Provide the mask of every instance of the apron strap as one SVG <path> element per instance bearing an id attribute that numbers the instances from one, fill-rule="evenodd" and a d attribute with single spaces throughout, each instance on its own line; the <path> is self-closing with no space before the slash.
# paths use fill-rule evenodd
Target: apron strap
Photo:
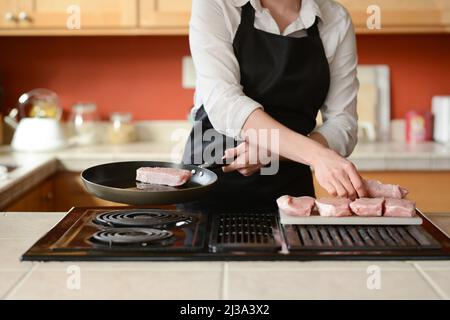
<path id="1" fill-rule="evenodd" d="M 241 19 L 241 23 L 242 25 L 247 27 L 248 28 L 254 28 L 255 12 L 255 11 L 250 2 L 249 0 L 242 8 Z"/>
<path id="2" fill-rule="evenodd" d="M 318 28 L 318 23 L 319 21 L 316 15 L 315 21 L 313 25 L 307 29 L 307 35 L 311 37 L 318 37 L 320 36 Z"/>

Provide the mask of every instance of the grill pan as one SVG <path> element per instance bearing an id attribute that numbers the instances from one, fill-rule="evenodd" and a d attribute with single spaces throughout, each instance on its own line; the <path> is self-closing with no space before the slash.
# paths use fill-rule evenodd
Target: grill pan
<path id="1" fill-rule="evenodd" d="M 199 166 L 178 164 L 169 162 L 151 161 L 131 161 L 127 162 L 116 162 L 99 165 L 86 169 L 80 174 L 85 187 L 90 194 L 102 199 L 115 202 L 133 205 L 173 204 L 194 201 L 207 194 L 214 186 L 217 180 L 217 175 L 212 171 L 208 169 L 218 165 L 203 165 Z M 159 167 L 185 169 L 191 171 L 193 174 L 190 180 L 185 185 L 178 187 L 174 187 L 159 185 L 145 184 L 145 189 L 140 189 L 136 186 L 140 183 L 135 180 L 136 176 L 136 170 L 141 167 Z"/>

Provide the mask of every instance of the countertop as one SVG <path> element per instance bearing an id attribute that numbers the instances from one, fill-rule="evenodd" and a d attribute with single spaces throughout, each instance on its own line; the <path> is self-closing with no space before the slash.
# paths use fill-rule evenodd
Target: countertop
<path id="1" fill-rule="evenodd" d="M 0 298 L 5 299 L 450 299 L 450 261 L 410 261 L 296 262 L 47 262 L 20 262 L 19 257 L 39 238 L 63 217 L 65 213 L 0 213 Z M 450 230 L 450 219 L 448 215 L 432 214 L 430 218 L 449 234 Z M 370 270 L 376 269 L 380 282 L 372 281 Z"/>
<path id="2" fill-rule="evenodd" d="M 9 174 L 8 178 L 0 181 L 0 207 L 4 207 L 13 198 L 18 198 L 39 183 L 59 170 L 79 172 L 93 165 L 116 161 L 147 160 L 154 160 L 180 162 L 187 130 L 184 127 L 184 131 L 178 133 L 174 128 L 171 133 L 163 134 L 159 133 L 159 139 L 152 141 L 132 143 L 123 145 L 102 145 L 73 147 L 53 152 L 41 153 L 25 153 L 13 152 L 9 146 L 0 147 L 0 164 L 18 167 Z M 450 146 L 430 142 L 415 145 L 396 142 L 389 143 L 370 143 L 358 145 L 350 158 L 361 171 L 383 171 L 408 170 L 431 171 L 450 170 Z M 171 140 L 163 137 L 174 137 L 179 139 Z"/>

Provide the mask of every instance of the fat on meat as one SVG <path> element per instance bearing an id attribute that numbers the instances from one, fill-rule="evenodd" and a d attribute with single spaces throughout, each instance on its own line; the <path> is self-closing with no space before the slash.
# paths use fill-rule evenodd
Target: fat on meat
<path id="1" fill-rule="evenodd" d="M 311 197 L 307 196 L 297 197 L 293 197 L 288 195 L 284 195 L 277 199 L 277 204 L 280 210 L 285 213 L 290 215 L 297 216 L 310 216 L 315 204 L 315 199 Z"/>
<path id="2" fill-rule="evenodd" d="M 350 203 L 350 207 L 353 213 L 359 216 L 370 217 L 376 216 L 374 217 L 382 216 L 383 210 L 384 198 L 359 198 Z"/>
<path id="3" fill-rule="evenodd" d="M 338 217 L 351 216 L 352 214 L 350 208 L 351 199 L 344 198 L 323 198 L 315 200 L 315 203 L 320 215 L 327 217 Z"/>
<path id="4" fill-rule="evenodd" d="M 409 192 L 407 189 L 395 184 L 384 184 L 379 181 L 375 180 L 366 180 L 365 184 L 367 189 L 368 194 L 370 198 L 394 198 L 401 199 L 405 197 Z"/>
<path id="5" fill-rule="evenodd" d="M 385 209 L 384 216 L 389 217 L 412 217 L 415 213 L 416 210 L 414 201 L 403 199 L 402 199 L 389 198 L 385 200 Z"/>

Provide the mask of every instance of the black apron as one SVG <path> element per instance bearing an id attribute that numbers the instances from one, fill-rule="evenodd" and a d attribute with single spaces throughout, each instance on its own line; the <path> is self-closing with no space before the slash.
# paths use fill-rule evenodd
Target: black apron
<path id="1" fill-rule="evenodd" d="M 254 27 L 255 11 L 249 2 L 242 7 L 241 20 L 233 44 L 234 51 L 240 66 L 241 82 L 245 94 L 262 105 L 267 113 L 281 123 L 300 134 L 307 135 L 315 128 L 317 114 L 327 97 L 330 80 L 329 67 L 317 26 L 318 19 L 307 31 L 307 36 L 299 38 L 282 36 L 259 30 Z M 217 185 L 207 198 L 201 199 L 194 204 L 187 204 L 184 208 L 196 208 L 225 211 L 235 211 L 276 208 L 276 199 L 282 195 L 288 194 L 294 196 L 314 196 L 314 189 L 311 171 L 307 165 L 281 160 L 278 173 L 274 175 L 262 175 L 256 172 L 253 176 L 246 177 L 237 172 L 223 173 L 221 169 L 214 170 L 219 176 Z M 183 164 L 201 164 L 203 160 L 202 155 L 205 148 L 211 148 L 216 143 L 222 143 L 224 147 L 239 144 L 229 137 L 222 136 L 223 141 L 207 141 L 193 132 L 204 132 L 209 129 L 213 129 L 203 106 L 195 113 L 195 122 L 184 152 Z M 217 162 L 221 164 L 223 153 L 214 156 Z"/>

